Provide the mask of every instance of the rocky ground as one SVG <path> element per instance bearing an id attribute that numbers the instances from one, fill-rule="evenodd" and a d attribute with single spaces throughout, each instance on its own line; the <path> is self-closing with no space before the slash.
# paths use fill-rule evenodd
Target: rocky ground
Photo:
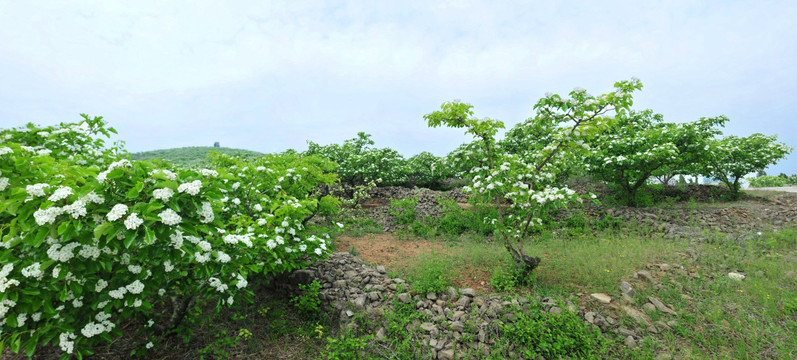
<path id="1" fill-rule="evenodd" d="M 339 318 L 342 328 L 358 328 L 361 322 L 353 320 L 358 313 L 374 318 L 389 310 L 395 301 L 412 305 L 430 320 L 422 322 L 417 320 L 406 329 L 428 348 L 432 359 L 453 359 L 455 354 L 488 354 L 500 333 L 501 324 L 514 321 L 517 309 L 528 310 L 529 304 L 537 304 L 550 313 L 573 312 L 605 333 L 613 333 L 620 337 L 628 348 L 634 348 L 647 336 L 654 336 L 678 326 L 678 309 L 654 296 L 636 296 L 639 289 L 662 289 L 665 281 L 673 282 L 671 276 L 701 278 L 700 267 L 695 265 L 698 255 L 692 248 L 682 252 L 682 264 L 644 264 L 633 276 L 620 283 L 614 297 L 607 293 L 576 293 L 563 300 L 546 297 L 519 297 L 508 300 L 504 297 L 479 295 L 471 288 L 449 288 L 441 294 L 418 294 L 403 286 L 405 280 L 389 276 L 382 265 L 370 266 L 349 253 L 338 252 L 325 261 L 295 272 L 281 281 L 282 286 L 294 291 L 297 284 L 317 280 L 322 284 L 321 297 L 325 310 Z M 797 195 L 779 193 L 764 197 L 749 197 L 742 202 L 707 204 L 680 204 L 668 207 L 639 208 L 591 206 L 583 209 L 587 216 L 620 218 L 624 223 L 637 223 L 659 230 L 669 236 L 699 241 L 706 230 L 740 236 L 797 224 Z M 456 191 L 446 193 L 422 189 L 378 188 L 363 205 L 387 232 L 397 228 L 388 210 L 390 198 L 418 197 L 418 212 L 426 216 L 440 216 L 438 198 L 448 198 L 464 204 L 466 195 Z M 374 330 L 378 341 L 385 341 L 385 327 Z M 682 301 L 691 302 L 694 295 L 681 291 Z M 664 349 L 656 357 L 666 359 L 672 356 Z M 697 197 L 705 196 L 709 190 L 697 188 Z M 516 355 L 520 349 L 513 349 L 508 355 Z M 728 275 L 734 279 L 744 274 Z"/>

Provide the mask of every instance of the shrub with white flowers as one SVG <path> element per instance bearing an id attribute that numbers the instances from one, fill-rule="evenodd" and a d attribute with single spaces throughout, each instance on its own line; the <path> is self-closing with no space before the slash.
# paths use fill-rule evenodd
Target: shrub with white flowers
<path id="1" fill-rule="evenodd" d="M 304 266 L 309 262 L 329 255 L 326 239 L 318 236 L 302 222 L 320 208 L 319 185 L 331 185 L 337 180 L 326 161 L 279 155 L 253 161 L 233 160 L 237 168 L 193 170 L 170 168 L 120 158 L 120 148 L 106 148 L 98 136 L 115 132 L 100 119 L 84 116 L 83 122 L 41 128 L 31 124 L 21 128 L 0 130 L 0 201 L 0 322 L 0 347 L 32 354 L 39 345 L 56 344 L 64 351 L 62 358 L 87 355 L 91 346 L 108 341 L 120 334 L 119 324 L 132 317 L 147 319 L 156 334 L 172 331 L 198 296 L 216 300 L 219 306 L 230 305 L 241 296 L 251 296 L 246 277 L 256 273 L 268 275 Z M 240 205 L 231 206 L 228 197 L 240 198 Z M 249 214 L 257 203 L 262 210 Z M 272 171 L 256 170 L 268 166 Z"/>
<path id="2" fill-rule="evenodd" d="M 304 154 L 311 155 L 317 155 L 337 163 L 337 172 L 341 182 L 352 186 L 366 184 L 372 181 L 376 182 L 381 186 L 403 185 L 407 183 L 409 170 L 407 160 L 396 151 L 390 148 L 376 148 L 370 134 L 359 132 L 356 138 L 345 140 L 342 145 L 334 144 L 324 146 L 308 141 L 308 149 Z"/>
<path id="3" fill-rule="evenodd" d="M 424 116 L 430 127 L 446 126 L 466 129 L 466 133 L 475 136 L 474 146 L 463 148 L 455 156 L 465 164 L 474 164 L 467 174 L 471 184 L 464 190 L 472 192 L 472 201 L 481 206 L 494 206 L 497 210 L 497 218 L 484 220 L 495 223 L 497 239 L 503 242 L 521 270 L 527 273 L 533 270 L 540 262 L 539 258 L 526 255 L 522 242 L 542 225 L 545 214 L 555 209 L 564 208 L 581 197 L 574 191 L 556 183 L 557 175 L 568 168 L 566 162 L 568 155 L 565 149 L 583 143 L 581 130 L 588 126 L 597 126 L 604 120 L 604 115 L 611 111 L 622 114 L 632 105 L 632 92 L 641 88 L 641 83 L 636 79 L 615 83 L 615 91 L 599 96 L 592 96 L 582 89 L 573 89 L 568 99 L 552 94 L 542 99 L 535 105 L 536 115 L 523 124 L 542 127 L 551 130 L 548 143 L 520 153 L 510 153 L 497 145 L 496 134 L 505 125 L 499 120 L 473 118 L 472 105 L 458 102 L 443 103 L 440 110 Z"/>

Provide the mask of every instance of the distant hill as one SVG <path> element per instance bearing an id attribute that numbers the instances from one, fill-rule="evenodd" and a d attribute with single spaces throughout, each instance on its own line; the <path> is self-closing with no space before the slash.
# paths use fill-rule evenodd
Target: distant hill
<path id="1" fill-rule="evenodd" d="M 213 151 L 233 156 L 244 157 L 258 157 L 264 154 L 248 150 L 219 147 L 184 147 L 182 148 L 177 148 L 157 150 L 134 153 L 130 154 L 133 160 L 148 160 L 163 159 L 185 167 L 198 167 L 203 166 L 206 162 L 206 158 L 209 153 Z"/>

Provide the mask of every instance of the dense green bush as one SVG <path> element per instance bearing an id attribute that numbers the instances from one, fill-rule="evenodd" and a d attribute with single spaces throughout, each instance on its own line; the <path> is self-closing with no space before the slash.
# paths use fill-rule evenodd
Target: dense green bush
<path id="1" fill-rule="evenodd" d="M 370 135 L 360 131 L 355 138 L 345 140 L 342 145 L 334 144 L 324 146 L 308 141 L 308 149 L 304 154 L 309 155 L 317 155 L 333 161 L 337 164 L 336 170 L 342 183 L 354 186 L 365 184 L 373 181 L 382 186 L 404 185 L 408 182 L 409 166 L 404 158 L 395 150 L 388 148 L 376 148 Z"/>
<path id="2" fill-rule="evenodd" d="M 777 176 L 762 176 L 755 178 L 750 178 L 748 179 L 750 187 L 756 188 L 759 187 L 779 187 L 784 186 L 790 183 L 788 178 Z"/>
<path id="3" fill-rule="evenodd" d="M 540 309 L 537 303 L 528 311 L 516 311 L 516 320 L 500 326 L 503 333 L 502 341 L 524 349 L 519 353 L 523 359 L 535 359 L 539 357 L 550 359 L 568 358 L 587 359 L 601 359 L 605 355 L 608 345 L 598 329 L 586 323 L 574 312 L 564 311 L 558 314 L 551 314 Z"/>

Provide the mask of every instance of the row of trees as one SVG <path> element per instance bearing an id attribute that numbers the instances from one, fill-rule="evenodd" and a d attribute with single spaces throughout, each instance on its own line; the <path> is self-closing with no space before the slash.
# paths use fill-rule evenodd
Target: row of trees
<path id="1" fill-rule="evenodd" d="M 338 163 L 337 171 L 343 183 L 357 185 L 375 181 L 383 186 L 404 185 L 435 188 L 450 177 L 468 178 L 474 169 L 490 167 L 490 159 L 499 156 L 514 156 L 530 161 L 548 153 L 553 145 L 561 156 L 566 158 L 555 171 L 555 180 L 562 185 L 568 176 L 576 174 L 588 175 L 612 186 L 627 205 L 637 205 L 639 191 L 655 178 L 665 183 L 679 175 L 700 175 L 716 179 L 726 186 L 734 199 L 739 198 L 742 179 L 749 174 L 760 171 L 784 158 L 792 149 L 771 136 L 756 133 L 746 137 L 722 136 L 721 128 L 729 121 L 726 116 L 706 117 L 691 122 L 679 123 L 665 122 L 663 116 L 650 110 L 632 110 L 629 105 L 613 113 L 603 113 L 571 130 L 568 141 L 559 143 L 564 124 L 538 114 L 518 124 L 506 132 L 506 136 L 500 139 L 495 136 L 505 126 L 499 120 L 484 121 L 467 132 L 477 134 L 473 141 L 463 144 L 443 158 L 425 152 L 406 159 L 391 148 L 376 148 L 369 134 L 359 133 L 357 138 L 346 140 L 342 145 L 334 144 L 323 146 L 309 141 L 308 155 L 319 155 Z M 571 99 L 565 100 L 557 95 L 547 96 L 571 108 L 580 102 L 588 102 L 580 106 L 593 107 L 600 102 L 585 92 L 580 91 L 571 93 Z M 466 120 L 471 113 L 471 105 L 456 102 L 444 104 L 441 111 L 456 114 Z M 575 122 L 588 113 L 568 114 L 568 121 Z M 429 123 L 438 127 L 442 122 Z"/>
<path id="2" fill-rule="evenodd" d="M 323 146 L 313 142 L 308 142 L 308 148 L 305 155 L 317 155 L 331 160 L 337 164 L 336 170 L 342 183 L 352 186 L 366 184 L 372 182 L 382 186 L 417 186 L 435 189 L 440 187 L 442 183 L 453 175 L 445 164 L 445 159 L 434 155 L 428 152 L 423 152 L 406 159 L 395 150 L 388 148 L 377 148 L 370 135 L 360 131 L 355 138 L 345 140 L 343 144 L 333 144 Z"/>

